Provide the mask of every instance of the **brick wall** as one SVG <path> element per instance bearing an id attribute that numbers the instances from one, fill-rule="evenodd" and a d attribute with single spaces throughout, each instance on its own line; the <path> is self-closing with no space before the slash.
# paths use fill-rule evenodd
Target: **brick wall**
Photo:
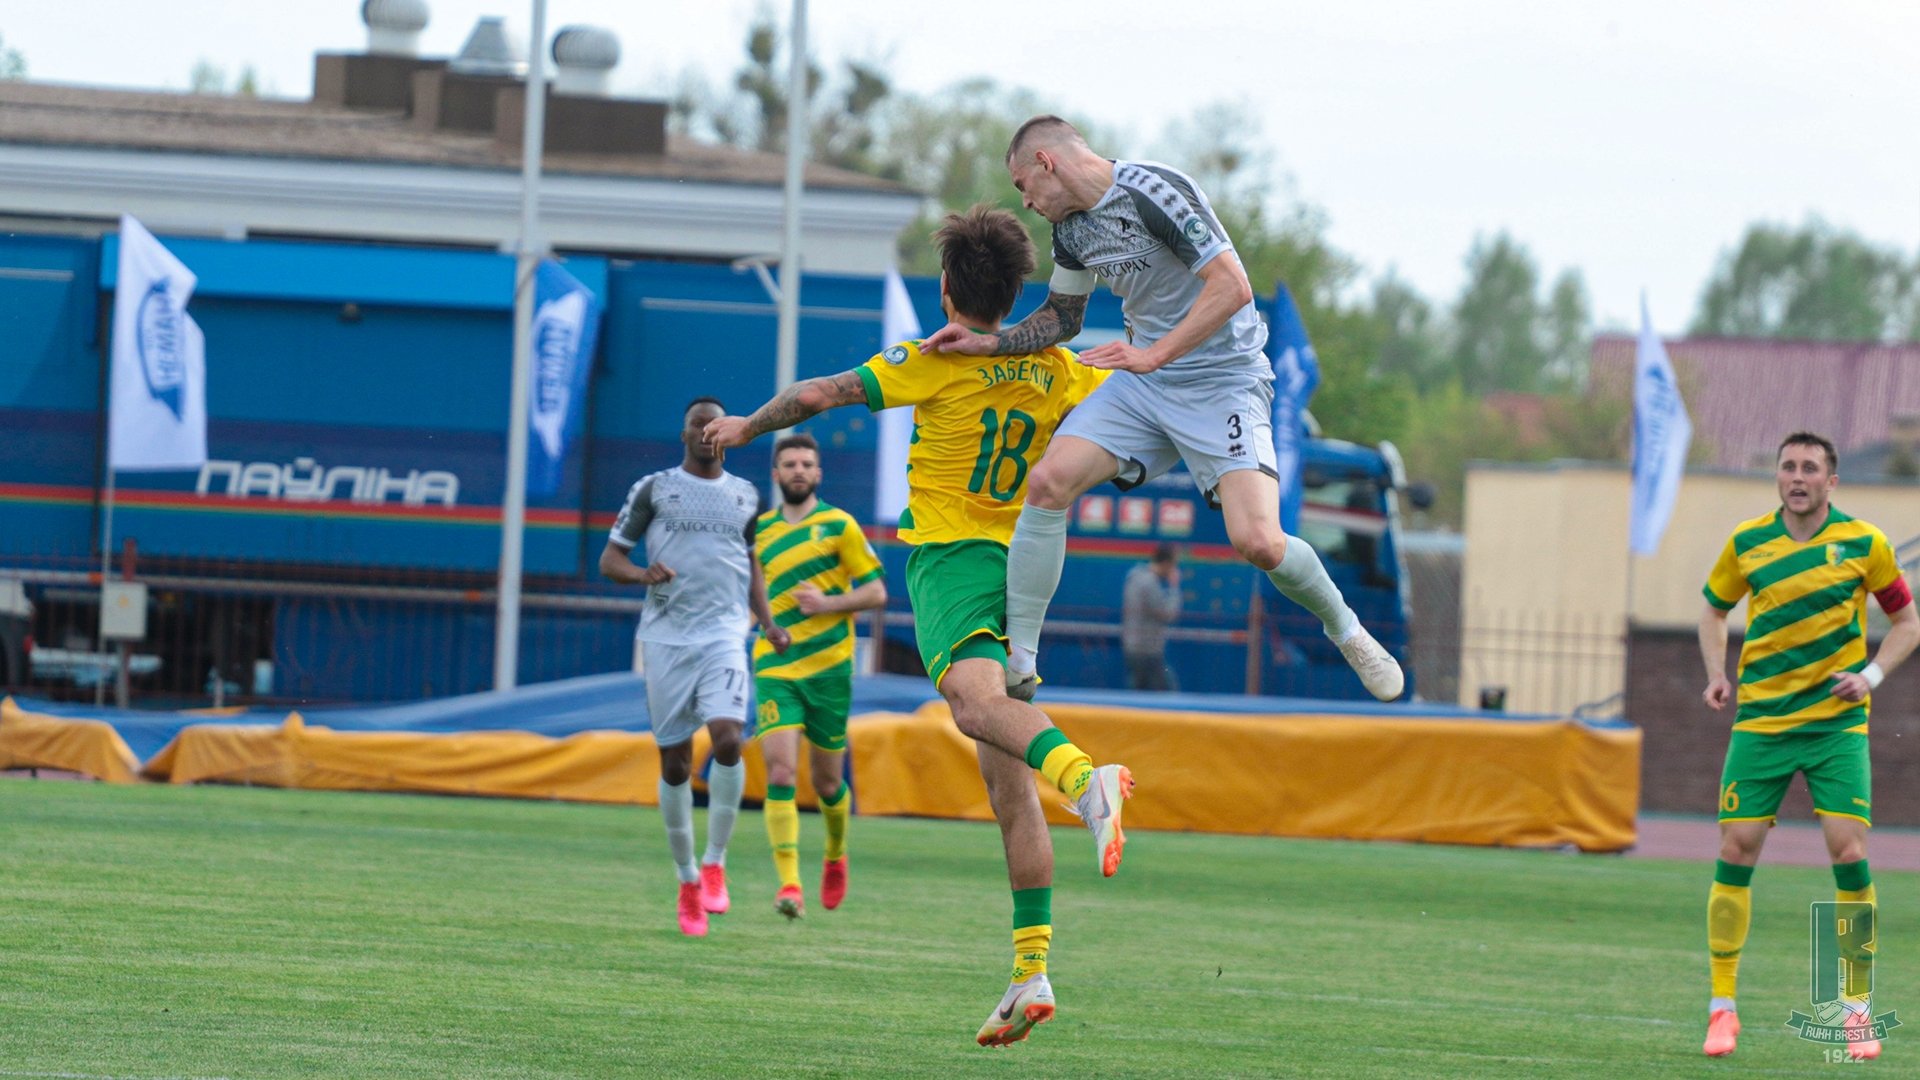
<path id="1" fill-rule="evenodd" d="M 1732 714 L 1712 712 L 1699 699 L 1705 683 L 1694 632 L 1635 629 L 1630 642 L 1625 716 L 1643 729 L 1642 804 L 1643 810 L 1707 815 L 1717 810 L 1718 786 Z M 1920 826 L 1920 657 L 1892 674 L 1874 695 L 1870 741 L 1873 776 L 1875 823 L 1882 825 Z M 1782 820 L 1813 821 L 1811 803 L 1802 779 L 1795 779 L 1781 808 Z M 1740 641 L 1736 636 L 1731 643 L 1727 672 L 1734 672 Z"/>

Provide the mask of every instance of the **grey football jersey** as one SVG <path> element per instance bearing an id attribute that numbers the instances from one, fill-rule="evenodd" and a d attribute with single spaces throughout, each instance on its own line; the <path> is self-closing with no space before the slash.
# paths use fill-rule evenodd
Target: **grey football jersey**
<path id="1" fill-rule="evenodd" d="M 1056 269 L 1054 292 L 1082 294 L 1092 291 L 1091 273 L 1106 281 L 1123 302 L 1129 340 L 1140 348 L 1150 347 L 1187 316 L 1205 284 L 1196 272 L 1222 253 L 1234 250 L 1208 200 L 1190 177 L 1166 165 L 1148 162 L 1116 161 L 1112 186 L 1092 209 L 1076 212 L 1054 226 L 1052 246 Z M 1222 371 L 1239 372 L 1270 381 L 1273 369 L 1263 353 L 1267 328 L 1251 300 L 1199 346 L 1159 371 L 1174 379 Z"/>
<path id="2" fill-rule="evenodd" d="M 629 549 L 645 541 L 645 565 L 663 564 L 676 573 L 670 581 L 651 586 L 636 635 L 639 640 L 664 644 L 692 644 L 744 637 L 750 626 L 751 528 L 761 509 L 761 495 L 751 482 L 726 472 L 714 481 L 696 477 L 678 466 L 648 475 L 633 485 L 610 533 L 610 542 Z"/>

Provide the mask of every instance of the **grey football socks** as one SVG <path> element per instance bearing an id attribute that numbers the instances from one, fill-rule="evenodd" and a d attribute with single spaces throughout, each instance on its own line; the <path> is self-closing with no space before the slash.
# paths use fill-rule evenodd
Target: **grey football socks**
<path id="1" fill-rule="evenodd" d="M 1359 629 L 1359 621 L 1329 576 L 1313 547 L 1298 536 L 1288 536 L 1283 558 L 1279 566 L 1265 570 L 1267 575 L 1281 593 L 1319 618 L 1328 637 L 1338 643 L 1344 641 Z"/>
<path id="2" fill-rule="evenodd" d="M 1028 502 L 1021 511 L 1007 554 L 1007 632 L 1014 647 L 1013 668 L 1022 675 L 1032 671 L 1032 654 L 1037 649 L 1048 605 L 1061 580 L 1066 550 L 1067 511 L 1045 509 Z"/>

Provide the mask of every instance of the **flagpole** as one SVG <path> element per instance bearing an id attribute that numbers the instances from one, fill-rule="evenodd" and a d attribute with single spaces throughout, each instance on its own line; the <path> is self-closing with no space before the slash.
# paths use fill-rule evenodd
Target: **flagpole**
<path id="1" fill-rule="evenodd" d="M 1627 698 L 1632 669 L 1633 623 L 1636 569 L 1638 558 L 1629 548 L 1627 559 L 1625 610 L 1623 616 L 1622 661 L 1620 697 L 1621 715 L 1627 716 Z"/>
<path id="2" fill-rule="evenodd" d="M 111 559 L 115 494 L 115 471 L 112 465 L 112 454 L 109 446 L 105 481 L 101 547 L 100 598 L 99 618 L 96 629 L 96 658 L 103 658 L 105 654 L 104 624 L 105 620 L 105 600 L 104 591 L 111 578 Z M 105 665 L 101 664 L 95 690 L 95 706 L 103 706 L 105 699 Z M 109 425 L 109 443 L 111 438 Z"/>
<path id="3" fill-rule="evenodd" d="M 785 390 L 797 378 L 797 331 L 800 285 L 800 204 L 803 194 L 803 167 L 807 153 L 806 20 L 806 0 L 794 0 L 790 33 L 787 141 L 783 197 L 783 240 L 780 263 L 776 360 L 776 393 Z"/>
<path id="4" fill-rule="evenodd" d="M 545 61 L 546 0 L 533 0 L 522 141 L 522 212 L 515 273 L 512 364 L 505 490 L 502 505 L 502 533 L 497 606 L 494 681 L 495 691 L 512 690 L 517 681 L 520 618 L 532 367 L 531 342 L 535 280 L 541 252 L 537 237 L 538 201 L 546 106 Z"/>

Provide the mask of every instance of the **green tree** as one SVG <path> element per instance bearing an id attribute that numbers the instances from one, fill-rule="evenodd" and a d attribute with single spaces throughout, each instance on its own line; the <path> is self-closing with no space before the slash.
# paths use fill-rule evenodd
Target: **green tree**
<path id="1" fill-rule="evenodd" d="M 749 28 L 744 46 L 746 57 L 727 91 L 716 91 L 696 72 L 683 73 L 670 103 L 670 116 L 676 131 L 714 137 L 725 144 L 771 153 L 783 153 L 786 147 L 791 57 L 782 62 L 783 32 L 769 11 L 762 11 Z M 809 159 L 895 179 L 888 160 L 877 152 L 882 140 L 878 124 L 881 109 L 891 95 L 891 81 L 879 61 L 845 61 L 843 79 L 830 88 L 821 65 L 809 58 L 805 75 L 810 114 Z"/>
<path id="2" fill-rule="evenodd" d="M 1380 370 L 1377 361 L 1384 336 L 1382 324 L 1365 307 L 1318 307 L 1303 309 L 1302 317 L 1320 362 L 1322 380 L 1309 406 L 1324 436 L 1368 444 L 1405 439 L 1418 403 L 1412 382 L 1400 373 Z"/>
<path id="3" fill-rule="evenodd" d="M 1427 299 L 1391 270 L 1375 281 L 1370 299 L 1370 314 L 1379 335 L 1374 354 L 1374 369 L 1382 375 L 1401 379 L 1416 390 L 1426 390 L 1442 386 L 1449 378 L 1443 322 Z"/>
<path id="4" fill-rule="evenodd" d="M 1586 385 L 1591 353 L 1591 308 L 1583 277 L 1577 269 L 1567 269 L 1556 279 L 1541 313 L 1541 326 L 1545 355 L 1544 374 L 1546 385 L 1566 390 L 1575 390 Z"/>
<path id="5" fill-rule="evenodd" d="M 216 95 L 224 93 L 226 77 L 225 70 L 204 57 L 195 62 L 189 73 L 188 82 L 188 89 L 190 93 Z"/>
<path id="6" fill-rule="evenodd" d="M 257 69 L 252 64 L 244 65 L 229 87 L 226 69 L 202 57 L 191 68 L 188 79 L 188 88 L 190 93 L 210 95 L 224 95 L 248 98 L 258 98 L 262 91 Z"/>
<path id="7" fill-rule="evenodd" d="M 1005 150 L 1017 126 L 1031 115 L 1051 111 L 1029 90 L 1003 87 L 989 78 L 967 80 L 929 95 L 899 95 L 889 104 L 886 117 L 888 154 L 894 175 L 929 199 L 925 212 L 904 230 L 899 240 L 898 257 L 902 273 L 928 275 L 939 272 L 938 256 L 931 235 L 946 212 L 982 203 L 1014 210 L 1034 237 L 1040 264 L 1037 275 L 1051 273 L 1050 227 L 1044 219 L 1025 210 L 1004 169 Z"/>
<path id="8" fill-rule="evenodd" d="M 1539 276 L 1531 254 L 1503 231 L 1490 239 L 1477 236 L 1465 260 L 1469 278 L 1453 310 L 1454 334 L 1450 365 L 1466 391 L 1477 394 L 1499 389 L 1530 391 L 1539 387 L 1547 358 L 1536 333 L 1541 311 L 1536 294 Z"/>
<path id="9" fill-rule="evenodd" d="M 1751 224 L 1738 247 L 1722 254 L 1701 298 L 1691 332 L 1700 335 L 1789 338 L 1823 340 L 1920 340 L 1920 288 L 1916 288 L 1916 267 L 1894 249 L 1876 246 L 1852 232 L 1834 229 L 1816 217 L 1797 229 L 1766 223 Z"/>
<path id="10" fill-rule="evenodd" d="M 1276 176 L 1273 154 L 1265 148 L 1260 119 L 1250 103 L 1217 102 L 1200 106 L 1190 115 L 1170 123 L 1150 155 L 1191 175 L 1210 201 L 1228 235 L 1256 293 L 1269 294 L 1277 282 L 1286 282 L 1306 317 L 1311 311 L 1335 309 L 1338 297 L 1359 272 L 1358 263 L 1325 242 L 1327 219 L 1323 211 L 1294 197 L 1290 179 Z"/>
<path id="11" fill-rule="evenodd" d="M 1464 522 L 1464 474 L 1467 463 L 1474 460 L 1515 460 L 1521 449 L 1512 431 L 1478 395 L 1468 393 L 1456 379 L 1423 393 L 1409 415 L 1406 431 L 1398 442 L 1412 480 L 1432 483 L 1436 498 L 1428 516 L 1435 522 L 1457 528 Z"/>
<path id="12" fill-rule="evenodd" d="M 23 80 L 28 76 L 28 66 L 25 57 L 18 49 L 6 45 L 4 35 L 0 35 L 0 80 Z"/>

